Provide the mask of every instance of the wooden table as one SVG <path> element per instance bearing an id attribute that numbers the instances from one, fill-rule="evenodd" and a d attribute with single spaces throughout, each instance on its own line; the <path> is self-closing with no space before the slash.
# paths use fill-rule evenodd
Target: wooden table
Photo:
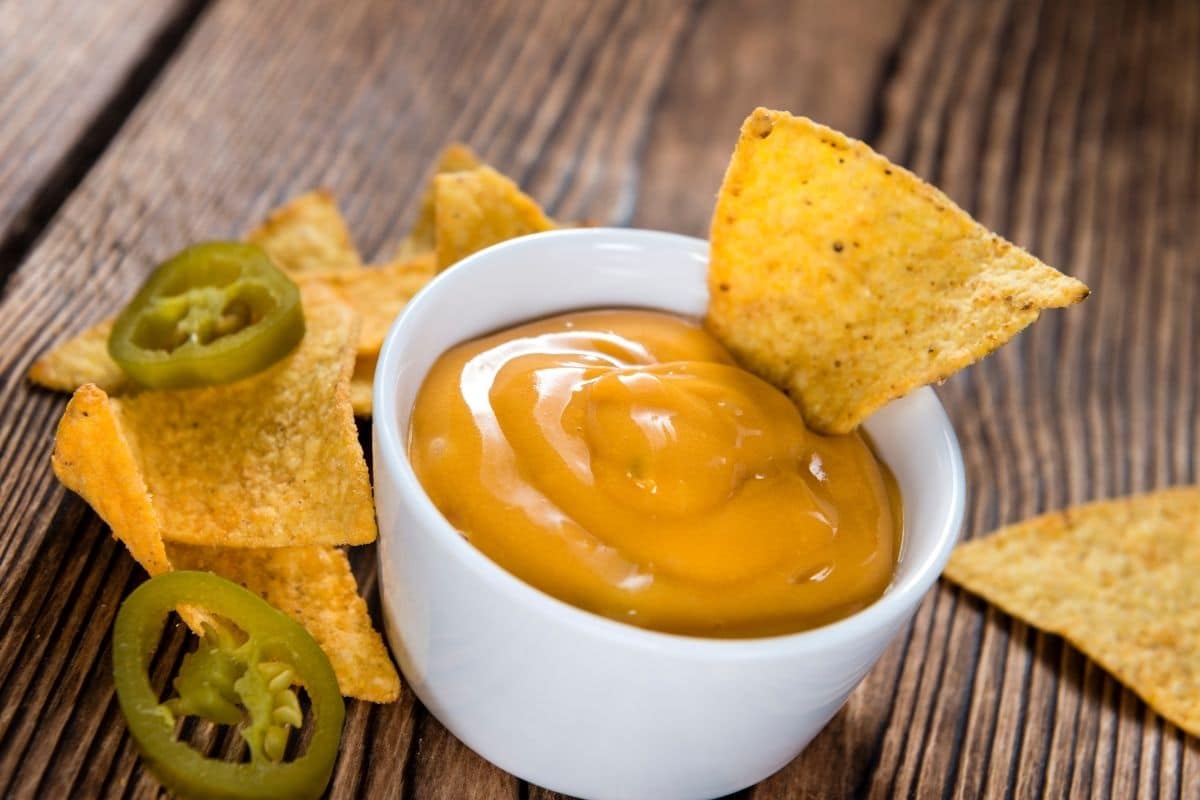
<path id="1" fill-rule="evenodd" d="M 6 281 L 0 324 L 0 797 L 155 795 L 125 735 L 110 681 L 108 635 L 116 606 L 144 575 L 81 500 L 61 489 L 48 468 L 52 435 L 65 400 L 27 385 L 24 370 L 49 344 L 117 309 L 155 261 L 196 239 L 235 236 L 288 195 L 323 184 L 337 192 L 364 253 L 386 255 L 406 229 L 428 161 L 450 139 L 464 139 L 561 217 L 702 234 L 741 118 L 758 104 L 800 112 L 856 135 L 938 184 L 982 221 L 1093 286 L 1094 296 L 1076 310 L 1051 313 L 1002 351 L 938 388 L 962 441 L 970 482 L 967 537 L 1063 504 L 1196 480 L 1200 342 L 1200 5 L 1195 2 L 951 2 L 947 0 L 803 2 L 279 2 L 259 0 L 0 0 L 0 268 Z M 800 758 L 743 797 L 950 796 L 1200 797 L 1200 743 L 1162 720 L 1077 651 L 946 585 L 939 585 L 839 715 Z M 351 703 L 333 797 L 549 798 L 485 762 L 456 741 L 408 694 L 390 707 Z M 360 585 L 377 607 L 373 553 L 367 548 L 355 556 Z"/>

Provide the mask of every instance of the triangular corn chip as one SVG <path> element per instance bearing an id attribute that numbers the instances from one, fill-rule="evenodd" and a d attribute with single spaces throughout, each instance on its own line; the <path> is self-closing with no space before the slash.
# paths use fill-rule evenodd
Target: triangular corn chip
<path id="1" fill-rule="evenodd" d="M 97 426 L 115 425 L 128 446 L 137 474 L 121 478 L 142 481 L 159 519 L 163 540 L 208 546 L 269 547 L 366 543 L 375 539 L 374 513 L 368 476 L 349 401 L 349 381 L 358 333 L 355 315 L 326 288 L 307 287 L 303 295 L 307 334 L 294 352 L 260 374 L 226 385 L 175 391 L 150 391 L 118 399 L 95 397 L 96 387 L 80 389 L 89 405 L 107 405 L 109 412 L 78 420 L 68 431 L 87 441 L 89 418 Z M 69 487 L 104 480 L 111 456 L 66 439 L 55 444 L 60 451 L 73 453 L 72 473 L 59 476 Z"/>
<path id="2" fill-rule="evenodd" d="M 121 423 L 118 410 L 100 388 L 89 384 L 81 387 L 70 400 L 57 429 L 52 464 L 55 474 L 66 487 L 80 495 L 112 529 L 115 537 L 124 543 L 136 560 L 153 576 L 172 570 L 161 537 L 162 526 Z"/>
<path id="3" fill-rule="evenodd" d="M 362 268 L 362 260 L 352 242 L 349 231 L 331 193 L 325 190 L 317 190 L 296 197 L 269 214 L 262 224 L 247 234 L 247 241 L 263 248 L 278 266 L 289 273 L 298 274 L 310 271 L 349 270 Z"/>
<path id="4" fill-rule="evenodd" d="M 1069 640 L 1142 698 L 1161 715 L 1192 734 L 1200 737 L 1200 488 L 1186 487 L 1066 509 L 1012 526 L 956 548 L 945 571 L 946 577 L 1024 621 Z"/>
<path id="5" fill-rule="evenodd" d="M 378 267 L 352 271 L 310 273 L 296 278 L 301 286 L 319 283 L 333 290 L 345 304 L 352 308 L 360 317 L 362 324 L 357 350 L 360 356 L 376 356 L 392 323 L 404 306 L 433 276 L 436 270 L 435 255 L 431 252 L 410 258 L 400 259 Z"/>
<path id="6" fill-rule="evenodd" d="M 976 223 L 941 192 L 858 142 L 807 119 L 759 108 L 745 122 L 719 196 L 712 222 L 707 326 L 748 368 L 789 392 L 811 427 L 825 433 L 847 433 L 883 404 L 925 384 L 939 381 L 990 353 L 1036 319 L 1041 309 L 1070 305 L 1087 297 L 1088 287 L 1050 267 Z"/>
<path id="7" fill-rule="evenodd" d="M 435 176 L 435 222 L 438 269 L 443 270 L 476 251 L 506 240 L 533 233 L 554 229 L 556 225 L 529 196 L 521 192 L 516 183 L 490 167 L 484 166 L 473 170 Z"/>
<path id="8" fill-rule="evenodd" d="M 368 269 L 330 273 L 314 273 L 298 278 L 302 286 L 311 282 L 319 283 L 333 290 L 348 305 L 361 315 L 362 327 L 357 347 L 357 355 L 349 389 L 350 400 L 355 416 L 369 419 L 372 412 L 372 387 L 377 358 L 384 339 L 392 323 L 403 307 L 432 277 L 436 271 L 435 256 L 431 251 L 417 256 L 396 259 L 391 263 Z"/>
<path id="9" fill-rule="evenodd" d="M 245 586 L 300 623 L 308 630 L 329 658 L 343 695 L 379 703 L 393 702 L 399 697 L 400 681 L 382 639 L 372 624 L 365 601 L 360 596 L 345 553 L 337 548 L 325 547 L 250 548 L 236 549 L 200 547 L 168 543 L 168 551 L 175 568 L 210 571 Z"/>
<path id="10" fill-rule="evenodd" d="M 31 381 L 46 388 L 60 391 L 71 392 L 85 384 L 93 384 L 110 394 L 118 393 L 129 388 L 131 383 L 122 369 L 110 357 L 107 350 L 107 343 L 114 320 L 109 319 L 89 328 L 82 333 L 60 344 L 46 353 L 31 366 L 28 376 Z"/>
<path id="11" fill-rule="evenodd" d="M 434 168 L 434 174 L 430 178 L 422 197 L 417 218 L 409 234 L 399 247 L 397 258 L 402 259 L 433 251 L 436 245 L 435 234 L 435 200 L 436 196 L 435 179 L 436 175 L 472 170 L 483 164 L 470 148 L 460 143 L 453 143 L 443 150 Z"/>
<path id="12" fill-rule="evenodd" d="M 390 702 L 398 696 L 399 681 L 379 634 L 374 630 L 343 552 L 330 547 L 220 548 L 163 543 L 162 527 L 130 447 L 122 432 L 119 407 L 95 386 L 84 386 L 73 397 L 59 426 L 53 460 L 54 470 L 66 486 L 81 495 L 111 527 L 113 533 L 152 576 L 176 569 L 205 569 L 245 585 L 305 626 L 330 658 L 344 695 L 377 702 Z M 183 616 L 198 634 L 202 618 L 192 609 L 182 609 Z"/>

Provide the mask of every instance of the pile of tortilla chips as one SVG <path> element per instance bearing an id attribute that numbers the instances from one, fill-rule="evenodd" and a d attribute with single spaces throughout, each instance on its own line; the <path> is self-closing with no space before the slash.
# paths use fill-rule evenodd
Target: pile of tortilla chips
<path id="1" fill-rule="evenodd" d="M 294 198 L 246 236 L 299 284 L 308 332 L 294 351 L 264 371 L 231 384 L 183 390 L 140 390 L 106 353 L 111 319 L 56 347 L 33 365 L 28 377 L 47 388 L 74 392 L 57 432 L 52 465 L 61 482 L 87 500 L 152 576 L 174 569 L 206 569 L 243 584 L 304 625 L 329 657 L 344 695 L 385 703 L 399 697 L 399 678 L 358 590 L 343 546 L 369 543 L 377 537 L 371 488 L 354 416 L 369 416 L 375 363 L 388 327 L 402 308 L 436 273 L 469 254 L 504 239 L 550 228 L 555 224 L 512 181 L 478 161 L 467 148 L 456 144 L 445 150 L 423 199 L 419 218 L 393 262 L 365 267 L 331 194 L 320 190 Z"/>
<path id="2" fill-rule="evenodd" d="M 47 387 L 75 392 L 58 431 L 53 465 L 62 482 L 88 500 L 151 575 L 179 567 L 210 570 L 246 585 L 305 625 L 327 652 L 345 694 L 384 703 L 397 697 L 400 683 L 339 546 L 370 542 L 376 535 L 369 481 L 351 412 L 369 416 L 375 361 L 390 321 L 436 272 L 495 242 L 556 227 L 532 199 L 459 144 L 445 150 L 421 202 L 418 220 L 390 263 L 365 267 L 329 193 L 303 194 L 275 212 L 248 236 L 300 284 L 309 332 L 295 351 L 266 371 L 228 386 L 138 393 L 104 349 L 112 322 L 103 323 L 59 346 L 35 364 L 29 377 Z M 813 428 L 826 434 L 851 431 L 882 404 L 979 360 L 1033 322 L 1042 310 L 1080 302 L 1088 288 L 983 228 L 940 192 L 860 143 L 808 120 L 759 108 L 746 120 L 713 216 L 708 326 L 746 366 L 788 392 Z M 1010 612 L 1077 645 L 1174 723 L 1200 736 L 1200 488 L 1188 488 L 1080 507 L 1035 519 L 962 546 L 954 553 L 945 575 Z"/>
<path id="3" fill-rule="evenodd" d="M 365 266 L 331 193 L 321 190 L 300 195 L 274 211 L 245 238 L 260 247 L 303 288 L 320 285 L 330 289 L 357 313 L 361 326 L 350 393 L 355 415 L 366 418 L 371 416 L 371 388 L 376 360 L 386 332 L 401 309 L 435 274 L 478 250 L 508 239 L 558 227 L 512 180 L 481 162 L 466 146 L 453 143 L 442 153 L 421 202 L 418 218 L 393 259 L 378 266 Z M 108 356 L 106 344 L 113 320 L 107 320 L 58 345 L 32 365 L 28 378 L 46 388 L 70 392 L 89 382 L 112 394 L 133 390 L 124 373 Z"/>

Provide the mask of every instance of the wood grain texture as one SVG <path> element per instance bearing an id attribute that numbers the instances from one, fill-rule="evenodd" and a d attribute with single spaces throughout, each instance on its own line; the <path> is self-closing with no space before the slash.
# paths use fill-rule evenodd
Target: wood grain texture
<path id="1" fill-rule="evenodd" d="M 0 157 L 0 275 L 7 274 L 39 230 L 45 216 L 60 204 L 121 124 L 129 108 L 203 7 L 199 0 L 159 0 L 149 3 L 130 0 L 83 4 L 69 0 L 47 0 L 43 2 L 0 2 Z"/>
<path id="2" fill-rule="evenodd" d="M 960 436 L 971 488 L 967 536 L 1062 505 L 1196 479 L 1200 245 L 1200 6 L 1193 2 L 872 0 L 713 2 L 290 3 L 219 0 L 205 11 L 85 178 L 51 219 L 0 305 L 0 796 L 156 796 L 123 730 L 108 675 L 108 632 L 117 603 L 143 576 L 82 502 L 56 486 L 47 455 L 63 399 L 27 387 L 23 370 L 48 344 L 115 309 L 157 259 L 194 239 L 236 235 L 280 199 L 318 184 L 335 189 L 364 253 L 383 257 L 403 234 L 428 160 L 450 138 L 466 139 L 561 217 L 703 233 L 740 119 L 756 104 L 790 108 L 858 135 L 939 185 L 984 222 L 1091 285 L 1095 295 L 1079 308 L 1049 314 L 1011 345 L 938 388 Z M 941 584 L 837 717 L 797 760 L 743 797 L 1200 797 L 1200 743 L 1164 722 L 1077 651 Z M 331 797 L 558 797 L 505 774 L 464 748 L 408 692 L 391 707 L 352 703 Z M 352 558 L 365 594 L 377 606 L 372 550 L 359 547 Z M 185 636 L 174 632 L 156 668 L 165 674 L 179 656 Z M 32 12 L 8 0 L 0 15 Z M 1 60 L 0 91 L 14 81 Z"/>
<path id="3" fill-rule="evenodd" d="M 751 0 L 746 2 L 706 4 L 693 20 L 693 28 L 665 85 L 650 128 L 633 222 L 638 227 L 662 229 L 706 237 L 714 202 L 743 119 L 756 106 L 785 109 L 820 121 L 858 137 L 869 136 L 882 79 L 888 69 L 891 51 L 900 36 L 907 4 L 903 2 L 850 2 L 835 8 L 822 0 L 791 2 Z"/>

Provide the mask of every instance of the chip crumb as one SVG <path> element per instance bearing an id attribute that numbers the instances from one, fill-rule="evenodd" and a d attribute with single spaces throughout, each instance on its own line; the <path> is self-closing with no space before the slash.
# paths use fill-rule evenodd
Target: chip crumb
<path id="1" fill-rule="evenodd" d="M 1182 487 L 1068 508 L 1001 529 L 995 533 L 958 546 L 945 569 L 945 577 L 1035 627 L 1062 636 L 1126 685 L 1161 715 L 1192 735 L 1200 736 L 1200 566 L 1200 487 Z"/>
<path id="2" fill-rule="evenodd" d="M 707 326 L 748 369 L 790 392 L 811 428 L 824 433 L 848 433 L 883 404 L 979 360 L 1035 320 L 1042 309 L 1070 305 L 1087 297 L 1087 287 L 981 227 L 941 192 L 857 142 L 807 119 L 759 108 L 746 121 L 719 195 L 712 222 Z M 1015 306 L 997 299 L 1005 293 L 1014 296 Z M 863 346 L 863 331 L 873 337 L 873 346 Z M 846 333 L 845 322 L 853 322 L 856 333 Z M 929 347 L 937 347 L 936 358 L 928 358 Z"/>

